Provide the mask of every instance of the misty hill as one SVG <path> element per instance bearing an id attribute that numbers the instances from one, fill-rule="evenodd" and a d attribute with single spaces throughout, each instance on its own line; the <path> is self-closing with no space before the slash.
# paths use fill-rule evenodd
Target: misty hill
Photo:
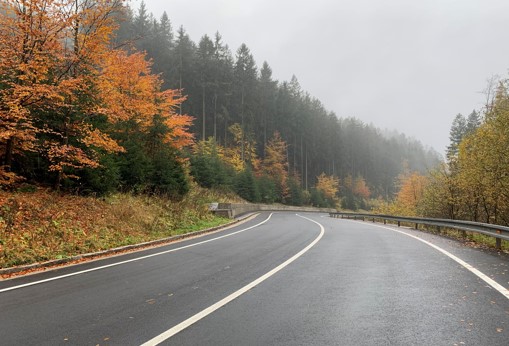
<path id="1" fill-rule="evenodd" d="M 295 172 L 301 177 L 303 188 L 314 185 L 316 177 L 323 172 L 340 176 L 363 176 L 376 194 L 388 197 L 393 193 L 395 179 L 406 164 L 410 170 L 424 172 L 439 162 L 439 154 L 402 134 L 388 136 L 372 125 L 368 125 L 354 118 L 339 118 L 319 101 L 300 87 L 297 78 L 293 77 L 290 81 L 276 81 L 272 76 L 272 71 L 267 61 L 258 67 L 247 45 L 243 44 L 233 53 L 217 32 L 214 37 L 204 35 L 198 43 L 193 42 L 182 26 L 175 32 L 166 13 L 155 19 L 142 4 L 139 9 L 128 11 L 118 31 L 117 44 L 131 43 L 130 47 L 146 52 L 153 62 L 153 70 L 161 74 L 164 80 L 164 88 L 182 89 L 187 98 L 180 111 L 195 118 L 193 131 L 197 139 L 215 138 L 218 143 L 225 145 L 232 139 L 227 127 L 235 123 L 240 123 L 247 136 L 257 141 L 257 154 L 263 158 L 263 147 L 275 131 L 279 131 L 288 145 L 289 172 Z"/>

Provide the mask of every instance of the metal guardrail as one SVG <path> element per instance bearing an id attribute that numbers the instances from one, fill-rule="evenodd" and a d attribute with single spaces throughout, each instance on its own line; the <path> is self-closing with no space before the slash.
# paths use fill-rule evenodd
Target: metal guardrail
<path id="1" fill-rule="evenodd" d="M 318 212 L 329 213 L 336 209 L 328 208 L 300 207 L 287 205 L 277 204 L 270 204 L 238 203 L 217 203 L 217 205 L 210 206 L 210 209 L 217 215 L 229 218 L 234 218 L 240 215 L 251 212 L 266 211 L 284 211 L 307 212 Z"/>
<path id="2" fill-rule="evenodd" d="M 334 218 L 349 218 L 360 219 L 364 222 L 366 219 L 374 221 L 378 220 L 382 220 L 385 225 L 387 221 L 392 221 L 397 223 L 399 228 L 402 222 L 405 223 L 414 224 L 417 230 L 419 225 L 434 226 L 440 230 L 440 228 L 447 228 L 478 233 L 490 236 L 496 238 L 496 248 L 501 250 L 501 240 L 509 241 L 509 227 L 490 224 L 458 220 L 442 219 L 411 217 L 403 217 L 387 215 L 358 213 L 332 212 L 328 214 Z"/>

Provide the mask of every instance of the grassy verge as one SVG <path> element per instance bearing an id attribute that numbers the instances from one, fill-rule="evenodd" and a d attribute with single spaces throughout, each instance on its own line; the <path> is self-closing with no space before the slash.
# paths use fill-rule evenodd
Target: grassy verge
<path id="1" fill-rule="evenodd" d="M 136 196 L 125 194 L 117 194 L 104 198 L 83 197 L 64 195 L 42 190 L 38 190 L 34 192 L 10 193 L 0 191 L 0 268 L 64 258 L 86 253 L 159 239 L 225 224 L 230 220 L 214 216 L 208 210 L 208 203 L 226 201 L 229 196 L 194 187 L 190 193 L 180 202 L 174 202 L 158 197 Z"/>
<path id="2" fill-rule="evenodd" d="M 467 242 L 469 246 L 473 247 L 484 248 L 489 248 L 496 249 L 496 238 L 482 234 L 477 233 L 473 232 L 463 231 L 452 229 L 446 229 L 439 232 L 435 230 L 435 233 L 440 234 L 444 236 L 462 241 Z M 501 243 L 501 250 L 505 252 L 509 253 L 509 242 L 502 240 Z"/>

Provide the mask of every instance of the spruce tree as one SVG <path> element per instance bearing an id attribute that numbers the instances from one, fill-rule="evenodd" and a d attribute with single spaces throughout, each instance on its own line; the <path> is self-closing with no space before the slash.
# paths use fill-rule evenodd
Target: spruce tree
<path id="1" fill-rule="evenodd" d="M 453 160 L 457 157 L 459 145 L 467 132 L 467 122 L 465 118 L 462 114 L 457 114 L 451 126 L 450 133 L 450 144 L 447 148 L 447 158 L 450 163 Z"/>

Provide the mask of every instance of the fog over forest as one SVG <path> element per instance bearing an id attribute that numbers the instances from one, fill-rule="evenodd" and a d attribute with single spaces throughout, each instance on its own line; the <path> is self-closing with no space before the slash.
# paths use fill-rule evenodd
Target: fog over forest
<path id="1" fill-rule="evenodd" d="M 265 148 L 275 133 L 279 133 L 287 146 L 285 154 L 288 161 L 288 173 L 297 175 L 301 188 L 307 190 L 316 183 L 316 178 L 323 173 L 344 179 L 357 177 L 365 179 L 374 196 L 390 198 L 395 191 L 397 178 L 404 170 L 425 172 L 438 164 L 438 153 L 426 148 L 418 141 L 398 132 L 381 130 L 354 117 L 343 117 L 328 109 L 321 101 L 302 87 L 297 77 L 292 75 L 290 80 L 276 80 L 270 64 L 265 61 L 258 65 L 254 55 L 245 43 L 233 50 L 218 31 L 212 36 L 202 35 L 197 43 L 192 40 L 184 27 L 174 28 L 172 19 L 165 12 L 157 19 L 143 3 L 139 8 L 133 9 L 122 21 L 116 38 L 118 46 L 130 42 L 152 60 L 154 72 L 160 73 L 164 81 L 163 88 L 182 89 L 187 98 L 179 111 L 195 118 L 192 129 L 197 139 L 205 140 L 211 137 L 220 145 L 226 148 L 240 147 L 241 161 L 248 163 L 256 170 L 256 157 L 263 161 L 266 157 Z M 237 133 L 232 130 L 231 126 L 238 126 Z"/>
<path id="2" fill-rule="evenodd" d="M 192 40 L 198 42 L 205 33 L 211 37 L 218 31 L 234 52 L 243 42 L 249 47 L 259 67 L 266 60 L 274 70 L 274 79 L 289 80 L 295 74 L 303 88 L 322 101 L 325 107 L 341 117 L 354 117 L 383 129 L 396 130 L 421 141 L 443 154 L 448 144 L 449 128 L 457 113 L 468 114 L 483 107 L 485 100 L 483 93 L 487 80 L 493 75 L 506 75 L 509 46 L 500 43 L 506 41 L 508 2 L 503 0 L 427 1 L 390 0 L 381 2 L 376 0 L 344 1 L 321 0 L 309 2 L 255 0 L 248 2 L 229 0 L 198 1 L 181 0 L 175 1 L 145 0 L 147 8 L 158 19 L 163 11 L 167 12 L 175 29 L 183 25 Z M 138 8 L 141 0 L 131 1 L 131 7 Z"/>

